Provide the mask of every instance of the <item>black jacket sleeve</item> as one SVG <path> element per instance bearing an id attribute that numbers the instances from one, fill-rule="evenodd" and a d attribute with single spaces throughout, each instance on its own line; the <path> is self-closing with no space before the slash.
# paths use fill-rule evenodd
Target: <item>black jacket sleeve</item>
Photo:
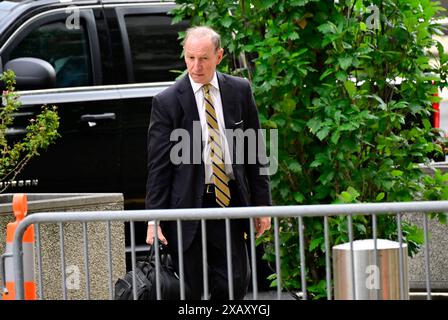
<path id="1" fill-rule="evenodd" d="M 157 96 L 153 98 L 150 122 L 148 133 L 148 173 L 146 189 L 146 199 L 145 203 L 146 209 L 165 209 L 169 207 L 173 166 L 170 160 L 170 151 L 172 147 L 172 143 L 170 140 L 170 136 L 173 129 L 173 122 L 166 107 L 160 102 Z"/>

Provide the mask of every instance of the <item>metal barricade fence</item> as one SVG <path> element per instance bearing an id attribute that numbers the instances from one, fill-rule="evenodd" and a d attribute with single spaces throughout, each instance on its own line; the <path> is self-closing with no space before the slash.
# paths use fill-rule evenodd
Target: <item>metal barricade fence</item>
<path id="1" fill-rule="evenodd" d="M 395 214 L 397 219 L 397 230 L 400 247 L 399 267 L 400 291 L 400 298 L 404 299 L 405 293 L 402 246 L 403 248 L 402 221 L 402 214 L 424 214 L 424 244 L 426 279 L 427 299 L 431 299 L 431 282 L 429 254 L 428 219 L 427 215 L 431 212 L 448 212 L 448 201 L 423 201 L 421 202 L 371 203 L 324 205 L 279 206 L 263 207 L 208 208 L 153 210 L 103 211 L 82 212 L 38 213 L 27 216 L 19 225 L 14 236 L 13 251 L 13 261 L 16 299 L 24 299 L 24 275 L 22 238 L 26 229 L 29 225 L 36 224 L 37 244 L 37 259 L 38 271 L 41 276 L 40 232 L 39 225 L 43 223 L 55 223 L 59 224 L 60 240 L 60 249 L 63 284 L 63 299 L 67 299 L 67 294 L 65 280 L 64 234 L 63 223 L 72 222 L 79 222 L 83 224 L 84 238 L 84 260 L 86 276 L 86 298 L 90 299 L 89 274 L 89 264 L 87 231 L 87 223 L 98 222 L 107 222 L 109 289 L 109 297 L 113 300 L 112 261 L 110 253 L 110 222 L 115 221 L 130 221 L 132 260 L 132 269 L 135 270 L 136 262 L 134 221 L 142 221 L 155 220 L 157 226 L 160 220 L 176 220 L 179 227 L 182 220 L 201 220 L 201 227 L 205 231 L 205 219 L 224 219 L 226 228 L 227 257 L 229 293 L 229 300 L 233 299 L 232 263 L 231 258 L 230 233 L 230 219 L 239 218 L 250 218 L 250 233 L 252 284 L 252 299 L 258 300 L 256 260 L 255 255 L 255 240 L 254 217 L 272 216 L 273 221 L 275 248 L 275 262 L 277 277 L 277 299 L 281 299 L 282 288 L 281 286 L 279 228 L 279 217 L 297 217 L 299 224 L 298 232 L 299 236 L 300 264 L 302 292 L 302 298 L 307 299 L 304 238 L 303 229 L 303 217 L 323 217 L 324 225 L 327 298 L 332 299 L 329 231 L 328 216 L 347 216 L 350 250 L 351 280 L 352 291 L 356 300 L 356 290 L 353 245 L 353 230 L 352 217 L 360 215 L 371 215 L 376 266 L 378 257 L 377 246 L 377 215 L 386 214 Z M 183 256 L 179 254 L 179 271 L 181 299 L 185 299 L 185 289 L 183 265 Z M 160 279 L 160 271 L 156 266 L 156 277 L 157 299 L 161 298 Z M 204 296 L 206 299 L 209 291 L 207 272 L 203 272 Z M 204 231 L 202 241 L 203 261 L 205 267 L 207 259 L 205 243 L 205 233 Z M 159 260 L 158 240 L 156 236 L 155 241 L 155 259 Z M 39 297 L 42 297 L 42 280 L 39 275 L 38 282 Z M 178 252 L 183 252 L 182 241 L 178 241 Z M 136 298 L 135 283 L 135 275 L 133 280 L 134 298 Z M 181 230 L 178 226 L 178 239 L 182 239 Z"/>

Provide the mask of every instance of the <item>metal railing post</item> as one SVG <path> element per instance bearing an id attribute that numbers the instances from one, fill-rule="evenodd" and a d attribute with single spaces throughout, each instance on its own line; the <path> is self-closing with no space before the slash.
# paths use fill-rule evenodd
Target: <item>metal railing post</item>
<path id="1" fill-rule="evenodd" d="M 134 232 L 133 223 L 137 221 L 162 220 L 178 221 L 179 239 L 182 239 L 181 220 L 220 219 L 227 219 L 254 218 L 266 216 L 273 216 L 274 223 L 275 255 L 278 286 L 277 291 L 278 298 L 281 298 L 280 246 L 278 224 L 278 218 L 283 217 L 300 217 L 300 221 L 305 217 L 324 217 L 325 241 L 327 269 L 326 267 L 327 291 L 331 291 L 331 273 L 328 267 L 330 243 L 328 232 L 328 216 L 348 216 L 348 226 L 351 254 L 351 264 L 353 272 L 353 234 L 352 215 L 372 215 L 374 244 L 375 255 L 378 255 L 376 242 L 377 238 L 377 215 L 384 214 L 397 214 L 400 248 L 405 248 L 401 232 L 401 216 L 402 212 L 413 213 L 448 212 L 448 201 L 415 201 L 413 202 L 379 203 L 366 203 L 326 205 L 278 206 L 254 207 L 222 208 L 206 208 L 151 210 L 127 210 L 125 215 L 120 211 L 63 212 L 58 212 L 37 213 L 26 217 L 19 224 L 14 235 L 13 252 L 13 261 L 16 299 L 24 299 L 24 268 L 22 239 L 26 228 L 31 224 L 48 223 L 58 223 L 60 230 L 61 263 L 64 291 L 66 290 L 65 275 L 64 231 L 63 223 L 73 222 L 126 221 L 131 221 L 132 268 L 136 265 Z M 429 257 L 428 221 L 425 213 L 425 262 L 428 299 L 431 295 L 430 290 L 431 281 Z M 181 298 L 185 299 L 185 294 L 183 268 L 183 260 L 180 256 L 179 261 L 181 285 Z M 404 294 L 403 278 L 406 282 L 407 278 L 403 276 L 403 250 L 400 259 L 401 298 Z M 183 252 L 182 241 L 178 241 L 179 253 Z M 254 245 L 255 241 L 251 234 L 251 247 L 255 249 Z M 252 263 L 254 265 L 255 251 L 253 250 Z M 257 297 L 256 287 L 254 286 L 254 297 Z M 327 292 L 327 297 L 331 299 L 331 292 Z M 378 264 L 378 256 L 373 258 Z M 353 292 L 355 299 L 357 292 Z M 63 299 L 67 298 L 66 292 Z M 43 285 L 41 282 L 39 291 Z"/>

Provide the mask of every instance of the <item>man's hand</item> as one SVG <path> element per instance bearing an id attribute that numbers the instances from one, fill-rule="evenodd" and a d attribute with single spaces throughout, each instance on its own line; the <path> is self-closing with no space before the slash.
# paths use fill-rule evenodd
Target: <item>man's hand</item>
<path id="1" fill-rule="evenodd" d="M 147 235 L 146 242 L 148 245 L 152 245 L 154 241 L 154 231 L 155 225 L 153 224 L 149 224 L 147 230 Z M 165 245 L 169 244 L 168 243 L 162 232 L 160 225 L 158 227 L 158 233 L 157 231 L 158 239 Z"/>
<path id="2" fill-rule="evenodd" d="M 269 217 L 260 217 L 255 219 L 255 224 L 256 236 L 257 238 L 261 236 L 265 231 L 270 229 L 271 225 L 271 218 Z"/>

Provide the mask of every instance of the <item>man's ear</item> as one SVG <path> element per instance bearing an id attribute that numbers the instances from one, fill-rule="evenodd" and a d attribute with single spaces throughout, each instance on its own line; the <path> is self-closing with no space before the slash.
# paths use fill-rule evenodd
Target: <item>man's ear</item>
<path id="1" fill-rule="evenodd" d="M 223 56 L 224 49 L 222 48 L 221 48 L 217 50 L 217 65 L 219 65 L 222 60 Z"/>

